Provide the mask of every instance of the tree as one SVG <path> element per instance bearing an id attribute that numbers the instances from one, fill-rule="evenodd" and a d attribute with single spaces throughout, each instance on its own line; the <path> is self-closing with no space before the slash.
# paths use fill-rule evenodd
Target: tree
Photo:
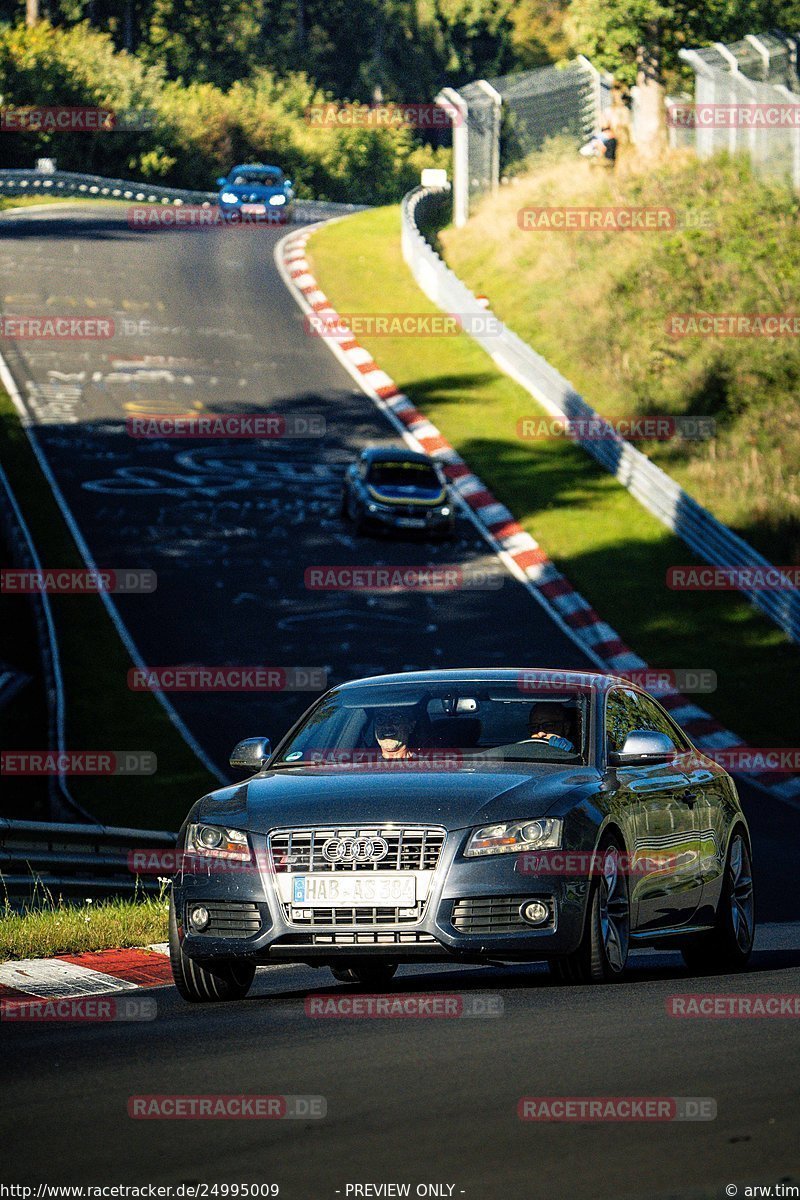
<path id="1" fill-rule="evenodd" d="M 664 84 L 677 81 L 681 65 L 678 56 L 679 49 L 706 45 L 714 41 L 734 41 L 746 35 L 778 27 L 794 30 L 800 17 L 800 0 L 677 0 L 671 3 L 666 0 L 573 0 L 567 19 L 568 29 L 577 50 L 591 59 L 596 66 L 609 71 L 622 83 L 638 85 L 641 144 L 657 151 L 663 140 Z"/>

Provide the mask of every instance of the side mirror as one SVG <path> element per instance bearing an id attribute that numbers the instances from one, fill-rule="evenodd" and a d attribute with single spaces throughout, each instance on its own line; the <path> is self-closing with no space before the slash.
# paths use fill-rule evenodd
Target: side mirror
<path id="1" fill-rule="evenodd" d="M 654 731 L 634 730 L 627 735 L 622 751 L 609 753 L 609 765 L 627 767 L 654 765 L 671 761 L 679 753 L 669 735 Z"/>
<path id="2" fill-rule="evenodd" d="M 219 177 L 216 181 L 217 186 L 221 188 L 225 185 L 228 181 L 226 177 Z"/>
<path id="3" fill-rule="evenodd" d="M 271 754 L 271 744 L 269 739 L 264 737 L 257 737 L 243 740 L 234 749 L 229 760 L 231 767 L 255 772 L 260 770 L 268 760 Z"/>
<path id="4" fill-rule="evenodd" d="M 288 179 L 285 179 L 284 182 L 285 186 L 290 189 L 292 186 L 292 181 Z"/>

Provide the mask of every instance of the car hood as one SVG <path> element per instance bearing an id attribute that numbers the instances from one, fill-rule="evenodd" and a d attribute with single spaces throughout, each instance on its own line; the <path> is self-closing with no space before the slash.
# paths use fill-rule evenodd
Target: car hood
<path id="1" fill-rule="evenodd" d="M 406 822 L 443 825 L 452 830 L 500 820 L 542 817 L 568 793 L 584 789 L 592 792 L 598 785 L 599 774 L 591 768 L 545 764 L 478 764 L 468 768 L 410 771 L 377 771 L 356 767 L 302 767 L 266 772 L 241 785 L 220 790 L 204 798 L 194 808 L 191 819 L 262 833 L 277 827 L 317 825 L 343 825 Z"/>

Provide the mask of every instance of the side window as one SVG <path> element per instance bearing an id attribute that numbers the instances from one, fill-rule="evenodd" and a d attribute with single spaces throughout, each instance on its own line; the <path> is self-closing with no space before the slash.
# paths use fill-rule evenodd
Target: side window
<path id="1" fill-rule="evenodd" d="M 688 750 L 688 744 L 685 737 L 673 721 L 651 698 L 643 696 L 638 696 L 639 707 L 641 714 L 641 728 L 667 734 L 679 750 Z"/>
<path id="2" fill-rule="evenodd" d="M 636 693 L 619 688 L 613 690 L 606 699 L 606 732 L 607 752 L 617 752 L 621 751 L 628 733 L 638 728 L 642 728 L 642 715 Z"/>

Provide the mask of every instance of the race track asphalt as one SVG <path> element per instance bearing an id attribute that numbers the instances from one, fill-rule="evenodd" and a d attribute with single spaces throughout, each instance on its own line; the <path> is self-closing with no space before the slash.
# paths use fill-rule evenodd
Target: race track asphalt
<path id="1" fill-rule="evenodd" d="M 311 1200 L 355 1194 L 349 1184 L 444 1184 L 473 1200 L 567 1197 L 723 1196 L 726 1184 L 800 1182 L 797 1020 L 677 1020 L 666 1013 L 667 997 L 684 992 L 800 992 L 800 907 L 795 880 L 799 814 L 744 786 L 743 793 L 754 834 L 762 932 L 751 972 L 734 979 L 692 978 L 671 955 L 636 954 L 629 982 L 601 989 L 556 987 L 542 968 L 406 968 L 391 990 L 499 995 L 505 1014 L 495 1019 L 311 1019 L 303 1002 L 315 988 L 345 994 L 324 969 L 263 969 L 248 1001 L 220 1008 L 186 1006 L 172 989 L 157 990 L 158 1019 L 145 1023 L 2 1027 L 2 1183 L 279 1183 L 281 1196 Z M 345 466 L 366 443 L 396 441 L 393 432 L 318 340 L 310 337 L 272 262 L 277 231 L 245 229 L 142 233 L 129 228 L 123 213 L 78 208 L 2 218 L 0 264 L 6 313 L 112 316 L 118 333 L 110 341 L 1 344 L 59 486 L 99 565 L 155 569 L 159 586 L 152 595 L 118 597 L 118 608 L 145 661 L 152 667 L 183 663 L 325 667 L 330 682 L 388 670 L 471 665 L 590 667 L 582 654 L 510 576 L 500 590 L 445 595 L 313 593 L 304 588 L 305 568 L 318 564 L 493 563 L 487 547 L 464 517 L 450 548 L 356 538 L 339 516 L 339 485 Z M 188 728 L 223 771 L 232 744 L 244 735 L 281 733 L 313 697 L 311 693 L 213 694 L 171 697 Z M 324 415 L 324 440 L 166 442 L 131 438 L 124 423 L 134 415 L 189 411 Z M 125 1107 L 131 1094 L 242 1093 L 324 1095 L 325 1120 L 198 1122 L 132 1121 Z M 517 1119 L 520 1096 L 708 1096 L 717 1102 L 716 1121 L 660 1124 L 540 1124 Z"/>

